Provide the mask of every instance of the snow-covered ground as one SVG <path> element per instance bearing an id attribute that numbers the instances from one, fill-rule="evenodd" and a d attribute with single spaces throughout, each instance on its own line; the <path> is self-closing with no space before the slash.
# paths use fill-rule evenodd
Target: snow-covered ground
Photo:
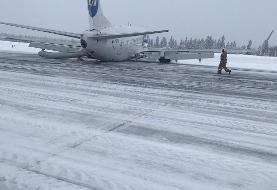
<path id="1" fill-rule="evenodd" d="M 237 69 L 230 75 L 216 75 L 216 67 L 192 65 L 195 61 L 186 61 L 186 64 L 126 63 L 80 63 L 74 60 L 66 61 L 41 59 L 37 55 L 8 53 L 0 53 L 0 190 L 125 190 L 277 190 L 277 72 Z M 235 59 L 255 64 L 259 62 L 264 65 L 272 64 L 257 57 L 249 57 L 248 62 L 244 56 L 239 56 Z"/>
<path id="2" fill-rule="evenodd" d="M 33 48 L 28 47 L 28 44 L 24 43 L 11 42 L 5 41 L 1 41 L 0 39 L 0 51 L 18 52 L 27 53 L 36 53 L 40 51 L 39 49 Z M 11 46 L 13 45 L 14 47 Z"/>
<path id="3" fill-rule="evenodd" d="M 230 54 L 229 56 L 228 54 L 228 66 L 231 68 L 240 68 L 249 69 L 266 70 L 277 71 L 277 57 L 265 57 L 261 56 L 241 55 L 234 55 Z M 22 43 L 16 43 L 12 42 L 0 41 L 0 50 L 4 51 L 28 53 L 37 53 L 41 50 L 34 48 L 32 48 L 28 47 L 28 44 Z M 201 63 L 200 64 L 198 60 L 183 60 L 179 61 L 179 63 L 190 64 L 203 65 L 214 66 L 218 66 L 220 58 L 220 54 L 215 54 L 215 58 L 211 59 L 203 59 Z M 12 45 L 16 45 L 13 48 Z"/>
<path id="4" fill-rule="evenodd" d="M 229 54 L 228 57 L 228 66 L 231 68 L 236 68 L 253 69 L 262 70 L 277 71 L 277 57 L 256 56 L 246 55 L 241 55 Z M 187 60 L 179 61 L 180 63 L 193 64 L 201 65 L 218 66 L 220 58 L 220 54 L 215 54 L 215 58 L 213 59 L 203 59 L 201 63 L 200 64 L 198 60 Z"/>

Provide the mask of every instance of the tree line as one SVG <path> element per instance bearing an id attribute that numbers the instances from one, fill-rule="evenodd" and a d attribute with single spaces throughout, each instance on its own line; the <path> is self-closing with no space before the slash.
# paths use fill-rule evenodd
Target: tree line
<path id="1" fill-rule="evenodd" d="M 161 37 L 157 36 L 156 39 L 149 39 L 149 47 L 156 48 L 162 48 L 181 49 L 220 49 L 224 48 L 231 49 L 251 49 L 252 43 L 251 39 L 246 47 L 245 45 L 239 47 L 236 41 L 226 41 L 226 39 L 224 35 L 221 37 L 217 39 L 209 35 L 205 38 L 190 38 L 186 37 L 185 40 L 177 40 L 172 36 L 168 39 L 165 37 Z"/>
<path id="2" fill-rule="evenodd" d="M 247 47 L 246 45 L 240 46 L 238 46 L 236 41 L 226 41 L 226 39 L 224 35 L 218 39 L 214 38 L 210 35 L 205 38 L 190 38 L 186 37 L 185 40 L 176 40 L 172 35 L 169 39 L 165 37 L 160 37 L 158 36 L 154 39 L 150 39 L 148 35 L 146 40 L 147 40 L 149 47 L 154 48 L 160 48 L 181 49 L 220 49 L 224 48 L 231 49 L 244 49 L 251 50 L 252 48 L 252 40 L 249 41 Z M 26 35 L 16 35 L 12 34 L 0 33 L 0 38 L 3 37 L 12 37 L 21 39 L 28 39 L 31 41 L 35 40 L 42 41 L 47 41 L 45 42 L 51 41 L 55 43 L 70 43 L 77 44 L 80 42 L 78 41 L 73 39 L 69 41 L 70 40 L 62 38 L 46 37 L 38 37 Z"/>

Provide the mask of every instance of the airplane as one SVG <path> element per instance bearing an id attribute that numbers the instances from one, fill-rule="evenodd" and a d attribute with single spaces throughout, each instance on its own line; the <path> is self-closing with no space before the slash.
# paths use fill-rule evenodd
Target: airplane
<path id="1" fill-rule="evenodd" d="M 66 44 L 43 42 L 38 41 L 22 40 L 15 39 L 15 41 L 29 42 L 29 47 L 38 48 L 42 50 L 38 53 L 41 57 L 53 59 L 63 59 L 76 58 L 81 59 L 85 57 L 103 61 L 110 61 L 115 62 L 137 60 L 151 58 L 159 61 L 163 63 L 167 63 L 173 60 L 188 59 L 193 59 L 214 58 L 214 52 L 204 51 L 197 51 L 193 52 L 189 51 L 167 50 L 150 50 L 147 46 L 147 35 L 165 33 L 170 31 L 168 30 L 164 30 L 148 31 L 139 27 L 134 27 L 130 25 L 126 26 L 113 26 L 109 20 L 104 15 L 101 6 L 101 0 L 87 0 L 90 28 L 82 33 L 81 34 L 48 29 L 11 23 L 5 22 L 0 22 L 1 25 L 21 28 L 53 34 L 80 40 L 80 45 L 66 43 Z M 14 41 L 12 38 L 7 41 Z"/>

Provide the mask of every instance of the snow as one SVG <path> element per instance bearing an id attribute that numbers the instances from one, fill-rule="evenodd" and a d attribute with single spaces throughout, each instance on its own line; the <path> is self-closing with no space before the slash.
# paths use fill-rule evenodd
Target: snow
<path id="1" fill-rule="evenodd" d="M 277 57 L 256 56 L 249 55 L 229 54 L 228 57 L 228 67 L 233 68 L 253 69 L 261 70 L 276 71 L 277 71 Z M 185 60 L 179 61 L 179 63 L 190 64 L 205 65 L 214 66 L 218 66 L 220 58 L 220 54 L 215 54 L 215 58 L 211 59 L 203 59 L 201 63 L 200 64 L 198 60 Z"/>
<path id="2" fill-rule="evenodd" d="M 8 51 L 13 52 L 30 53 L 37 53 L 41 50 L 34 48 L 28 47 L 28 44 L 24 43 L 11 42 L 5 41 L 0 41 L 0 51 Z M 16 45 L 15 46 L 13 49 L 12 45 Z"/>
<path id="3" fill-rule="evenodd" d="M 80 63 L 73 60 L 49 60 L 40 58 L 36 55 L 8 53 L 1 52 L 0 57 L 0 189 L 7 190 L 126 190 L 262 190 L 277 190 L 277 73 L 267 71 L 237 70 L 231 76 L 214 74 L 215 67 L 194 66 L 197 62 L 191 61 L 186 64 L 126 63 Z M 271 63 L 257 57 L 249 57 L 249 61 L 243 56 L 237 55 L 237 60 L 267 64 Z"/>
<path id="4" fill-rule="evenodd" d="M 228 57 L 228 67 L 233 68 L 254 69 L 260 70 L 277 71 L 277 57 L 254 56 L 250 55 L 229 54 Z M 8 42 L 4 41 L 0 41 L 0 51 L 20 52 L 23 53 L 37 53 L 41 50 L 34 48 L 32 48 L 28 47 L 28 44 L 22 43 Z M 218 66 L 220 58 L 220 54 L 215 54 L 215 58 L 211 59 L 203 59 L 201 63 L 200 64 L 198 60 L 182 60 L 178 61 L 178 63 L 187 64 L 204 65 L 211 66 Z M 11 45 L 15 45 L 14 49 Z"/>

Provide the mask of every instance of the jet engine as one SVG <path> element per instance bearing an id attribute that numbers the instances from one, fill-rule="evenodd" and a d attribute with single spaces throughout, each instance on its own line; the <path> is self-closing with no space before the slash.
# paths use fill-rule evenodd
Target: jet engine
<path id="1" fill-rule="evenodd" d="M 69 53 L 71 52 L 65 53 L 67 52 L 50 52 L 43 50 L 39 52 L 38 55 L 45 58 L 54 59 L 63 59 L 76 58 L 80 58 L 84 56 L 87 56 L 87 53 L 86 52 L 81 50 L 82 51 L 75 52 Z"/>

